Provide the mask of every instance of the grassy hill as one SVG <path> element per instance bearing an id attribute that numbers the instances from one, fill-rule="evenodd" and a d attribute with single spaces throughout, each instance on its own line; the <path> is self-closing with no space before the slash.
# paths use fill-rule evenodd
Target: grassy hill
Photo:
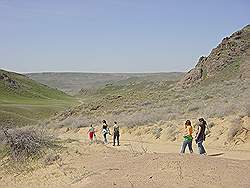
<path id="1" fill-rule="evenodd" d="M 21 74 L 0 70 L 0 118 L 1 124 L 5 125 L 9 124 L 15 126 L 21 126 L 29 124 L 34 124 L 47 118 L 54 114 L 54 113 L 63 109 L 75 103 L 75 99 L 58 90 L 50 88 L 48 86 L 40 84 L 36 82 Z"/>

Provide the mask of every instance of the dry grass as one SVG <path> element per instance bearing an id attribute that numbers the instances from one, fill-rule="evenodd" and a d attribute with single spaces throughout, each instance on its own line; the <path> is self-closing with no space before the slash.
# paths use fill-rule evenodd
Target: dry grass
<path id="1" fill-rule="evenodd" d="M 146 85 L 140 84 L 132 86 L 122 86 L 122 89 L 113 87 L 113 89 L 108 88 L 100 89 L 100 91 L 105 90 L 105 92 L 99 92 L 99 95 L 94 95 L 89 98 L 84 99 L 84 104 L 73 111 L 68 114 L 69 114 L 65 120 L 59 122 L 58 127 L 73 127 L 71 128 L 87 127 L 92 124 L 96 126 L 101 125 L 102 119 L 106 119 L 111 124 L 115 121 L 119 122 L 120 126 L 133 127 L 151 124 L 154 124 L 160 121 L 173 121 L 181 119 L 189 119 L 203 117 L 206 119 L 211 118 L 221 118 L 232 115 L 238 115 L 242 118 L 249 115 L 250 110 L 250 106 L 248 102 L 249 94 L 249 84 L 247 81 L 233 80 L 226 83 L 223 82 L 213 83 L 204 86 L 200 85 L 185 90 L 170 89 L 155 83 L 156 90 L 147 89 Z M 107 99 L 107 96 L 114 96 L 123 96 L 117 99 L 115 98 Z M 93 106 L 97 105 L 101 107 L 93 111 L 91 110 Z M 150 86 L 155 86 L 147 83 Z"/>

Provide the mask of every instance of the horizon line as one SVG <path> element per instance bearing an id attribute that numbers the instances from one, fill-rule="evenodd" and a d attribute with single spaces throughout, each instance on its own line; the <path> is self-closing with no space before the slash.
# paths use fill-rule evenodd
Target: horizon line
<path id="1" fill-rule="evenodd" d="M 109 71 L 111 72 L 106 71 L 102 72 L 96 71 L 39 71 L 29 72 L 31 71 L 25 72 L 12 70 L 10 69 L 0 68 L 0 70 L 22 74 L 38 74 L 55 73 L 77 73 L 94 74 L 151 74 L 168 73 L 186 73 L 189 71 L 150 71 L 134 72 L 115 72 Z"/>
<path id="2" fill-rule="evenodd" d="M 105 72 L 107 71 L 103 72 L 87 71 L 37 71 L 33 72 L 21 72 L 19 73 L 26 74 L 34 74 L 51 73 L 77 73 L 75 74 L 79 73 L 94 74 L 149 74 L 166 73 L 187 73 L 184 71 L 155 71 L 149 72 L 151 71 L 146 72 L 148 71 L 142 72 Z"/>

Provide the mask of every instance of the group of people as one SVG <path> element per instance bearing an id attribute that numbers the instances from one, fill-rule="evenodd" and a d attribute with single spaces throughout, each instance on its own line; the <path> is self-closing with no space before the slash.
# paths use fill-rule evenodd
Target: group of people
<path id="1" fill-rule="evenodd" d="M 195 140 L 196 143 L 198 147 L 199 154 L 204 155 L 206 155 L 206 151 L 203 145 L 203 143 L 205 140 L 206 135 L 205 132 L 207 123 L 206 122 L 204 119 L 205 118 L 199 118 L 198 125 L 198 129 L 196 133 Z M 185 153 L 185 150 L 187 146 L 188 146 L 190 153 L 193 153 L 192 143 L 193 139 L 193 128 L 190 120 L 187 120 L 185 123 L 184 130 L 184 134 L 183 136 L 184 140 L 181 149 L 181 153 Z"/>
<path id="2" fill-rule="evenodd" d="M 117 146 L 120 146 L 120 139 L 119 141 L 120 135 L 119 126 L 115 120 L 113 127 L 113 146 L 115 146 L 116 140 L 117 142 Z M 104 121 L 103 119 L 102 123 L 103 123 L 102 127 L 102 131 L 103 139 L 104 144 L 107 144 L 108 142 L 108 135 L 112 135 L 105 119 Z M 88 132 L 90 141 L 92 144 L 95 136 L 95 140 L 96 140 L 96 136 L 95 132 L 96 132 L 93 126 L 91 124 L 91 126 Z"/>
<path id="3" fill-rule="evenodd" d="M 183 136 L 184 140 L 181 149 L 181 153 L 185 153 L 185 150 L 187 146 L 188 146 L 190 153 L 193 153 L 192 143 L 194 139 L 198 147 L 198 150 L 201 155 L 206 155 L 206 151 L 203 145 L 203 143 L 205 140 L 205 132 L 207 123 L 206 122 L 203 118 L 200 118 L 198 124 L 198 130 L 197 130 L 195 138 L 194 138 L 193 137 L 193 128 L 190 120 L 187 120 L 185 123 L 184 130 L 184 134 Z M 113 130 L 113 145 L 114 147 L 117 140 L 117 146 L 120 146 L 120 135 L 119 126 L 116 121 L 115 123 L 114 121 Z M 108 143 L 108 135 L 112 135 L 105 119 L 101 122 L 103 123 L 102 128 L 102 132 L 104 145 Z M 92 124 L 88 132 L 90 141 L 92 143 L 94 138 L 94 136 L 96 141 L 96 136 L 94 126 L 93 128 Z"/>

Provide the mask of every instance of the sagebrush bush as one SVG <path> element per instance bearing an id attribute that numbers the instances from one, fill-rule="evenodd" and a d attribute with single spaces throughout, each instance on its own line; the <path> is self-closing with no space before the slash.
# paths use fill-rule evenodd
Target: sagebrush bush
<path id="1" fill-rule="evenodd" d="M 46 148 L 51 148 L 56 146 L 54 137 L 48 134 L 43 130 L 31 128 L 18 128 L 20 129 L 14 128 L 16 129 L 7 130 L 7 129 L 3 130 L 5 138 L 4 137 L 4 142 L 5 146 L 9 148 L 11 158 L 16 161 L 25 159 L 27 158 L 41 155 Z"/>
<path id="2" fill-rule="evenodd" d="M 153 130 L 153 134 L 156 139 L 159 139 L 161 137 L 161 133 L 163 129 L 159 127 L 155 127 Z"/>
<path id="3" fill-rule="evenodd" d="M 193 105 L 192 103 L 190 106 L 189 104 L 187 111 L 189 112 L 198 111 L 200 107 L 200 106 L 195 104 Z"/>
<path id="4" fill-rule="evenodd" d="M 233 118 L 235 119 L 231 120 L 228 128 L 227 139 L 228 141 L 232 141 L 237 134 L 242 128 L 241 123 L 241 119 L 239 118 Z"/>
<path id="5" fill-rule="evenodd" d="M 164 133 L 165 137 L 169 140 L 174 141 L 176 140 L 177 136 L 179 133 L 179 131 L 178 131 L 176 126 L 172 124 L 168 124 L 166 128 L 164 128 Z"/>
<path id="6" fill-rule="evenodd" d="M 89 119 L 88 117 L 84 116 L 79 116 L 77 117 L 69 117 L 66 119 L 58 123 L 57 126 L 59 128 L 66 127 L 75 128 L 88 127 L 96 121 L 93 117 L 93 119 Z"/>
<path id="7" fill-rule="evenodd" d="M 243 117 L 248 116 L 246 117 L 250 117 L 250 103 L 244 103 L 242 106 L 241 110 L 240 108 L 239 116 L 243 118 Z"/>
<path id="8" fill-rule="evenodd" d="M 52 164 L 56 161 L 60 159 L 60 156 L 58 154 L 54 153 L 50 153 L 44 157 L 44 164 L 47 165 L 51 165 Z"/>

